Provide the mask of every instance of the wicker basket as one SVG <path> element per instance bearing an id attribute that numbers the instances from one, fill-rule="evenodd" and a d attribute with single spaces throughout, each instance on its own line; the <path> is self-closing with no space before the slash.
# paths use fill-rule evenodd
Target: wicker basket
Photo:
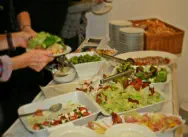
<path id="1" fill-rule="evenodd" d="M 158 21 L 163 23 L 167 26 L 177 31 L 173 34 L 163 35 L 158 35 L 145 33 L 144 44 L 144 49 L 147 50 L 156 50 L 170 52 L 176 54 L 180 54 L 182 51 L 183 41 L 184 35 L 184 31 L 171 25 L 160 20 L 156 18 L 151 18 L 153 19 L 134 20 L 131 20 L 132 24 L 133 22 L 133 27 L 136 24 L 140 23 L 144 21 L 151 20 L 158 20 Z"/>

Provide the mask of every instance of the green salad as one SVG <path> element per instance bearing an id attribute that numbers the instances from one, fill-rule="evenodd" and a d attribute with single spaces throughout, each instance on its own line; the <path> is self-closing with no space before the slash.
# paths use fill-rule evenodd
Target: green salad
<path id="1" fill-rule="evenodd" d="M 144 67 L 146 68 L 139 66 L 141 67 L 137 67 L 136 70 L 135 76 L 143 80 L 148 81 L 154 83 L 166 82 L 167 78 L 168 72 L 166 68 L 162 68 L 153 66 Z"/>
<path id="2" fill-rule="evenodd" d="M 63 39 L 55 35 L 50 34 L 50 33 L 45 32 L 41 32 L 39 33 L 34 37 L 28 41 L 28 47 L 32 49 L 37 48 L 41 48 L 46 49 L 54 45 L 55 44 L 61 45 L 61 48 L 62 46 L 65 50 L 66 46 L 65 47 L 64 43 Z"/>
<path id="3" fill-rule="evenodd" d="M 84 63 L 91 62 L 101 61 L 101 57 L 97 55 L 93 55 L 85 54 L 87 55 L 83 55 L 72 57 L 70 60 L 71 63 L 76 64 Z"/>
<path id="4" fill-rule="evenodd" d="M 158 102 L 160 102 L 165 99 L 157 92 L 153 90 L 155 89 L 153 88 L 148 88 L 150 87 L 142 88 L 141 88 L 138 90 L 135 89 L 134 86 L 130 85 L 126 88 L 123 88 L 122 84 L 118 83 L 113 83 L 115 84 L 112 84 L 100 89 L 98 94 L 96 96 L 96 101 L 104 110 L 110 114 L 110 113 L 115 112 L 122 112 L 127 111 L 133 109 L 145 107 L 145 106 L 157 103 Z"/>
<path id="5" fill-rule="evenodd" d="M 154 83 L 166 82 L 168 73 L 167 69 L 163 67 L 151 66 L 153 65 L 147 66 L 135 66 L 130 63 L 131 62 L 127 62 L 127 63 L 120 64 L 116 69 L 116 72 L 119 73 L 124 72 L 131 69 L 132 70 L 134 70 L 133 77 L 136 77 L 142 79 L 142 80 Z"/>

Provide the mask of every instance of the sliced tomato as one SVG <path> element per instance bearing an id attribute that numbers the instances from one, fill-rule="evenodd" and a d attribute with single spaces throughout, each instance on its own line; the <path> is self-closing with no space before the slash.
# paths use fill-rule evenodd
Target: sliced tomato
<path id="1" fill-rule="evenodd" d="M 43 116 L 43 111 L 40 109 L 39 109 L 33 114 L 36 116 Z"/>
<path id="2" fill-rule="evenodd" d="M 74 116 L 71 116 L 70 118 L 71 122 L 72 120 L 76 120 L 78 118 Z"/>
<path id="3" fill-rule="evenodd" d="M 136 90 L 140 90 L 140 89 L 142 86 L 142 80 L 138 78 L 134 80 L 129 84 L 132 85 Z"/>
<path id="4" fill-rule="evenodd" d="M 81 111 L 86 110 L 87 112 L 87 108 L 83 107 L 80 107 L 78 108 L 80 112 Z"/>
<path id="5" fill-rule="evenodd" d="M 61 124 L 61 121 L 59 120 L 55 120 L 53 124 L 53 126 L 55 126 Z"/>
<path id="6" fill-rule="evenodd" d="M 90 115 L 90 113 L 89 112 L 85 112 L 81 115 L 86 116 Z"/>
<path id="7" fill-rule="evenodd" d="M 33 127 L 34 130 L 40 130 L 40 125 L 37 123 L 35 123 Z"/>
<path id="8" fill-rule="evenodd" d="M 47 121 L 43 122 L 44 127 L 45 126 L 47 126 L 51 123 Z"/>

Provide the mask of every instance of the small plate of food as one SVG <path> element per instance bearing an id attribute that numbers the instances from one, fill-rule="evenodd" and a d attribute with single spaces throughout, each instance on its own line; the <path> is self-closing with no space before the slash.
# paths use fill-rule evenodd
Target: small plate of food
<path id="1" fill-rule="evenodd" d="M 27 51 L 28 51 L 32 49 L 47 49 L 52 51 L 54 57 L 55 55 L 55 57 L 60 56 L 66 54 L 70 52 L 71 52 L 71 47 L 68 46 L 64 44 L 64 43 L 63 39 L 55 35 L 49 34 L 51 33 L 43 32 L 39 32 L 35 37 L 31 38 L 28 42 L 28 46 Z"/>

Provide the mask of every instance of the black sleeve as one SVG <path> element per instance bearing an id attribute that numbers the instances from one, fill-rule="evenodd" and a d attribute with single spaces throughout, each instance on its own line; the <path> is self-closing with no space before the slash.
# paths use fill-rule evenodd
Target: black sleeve
<path id="1" fill-rule="evenodd" d="M 80 0 L 36 0 L 38 1 L 34 0 L 13 0 L 13 2 L 17 16 L 20 12 L 27 11 L 28 11 L 28 8 L 30 4 L 37 3 L 41 4 L 42 2 L 45 6 L 45 4 L 56 4 L 60 3 L 58 4 L 66 3 L 64 4 L 70 3 L 74 1 L 82 1 Z"/>
<path id="2" fill-rule="evenodd" d="M 27 0 L 13 0 L 13 3 L 16 14 L 17 15 L 22 12 L 25 11 L 29 10 L 28 9 L 28 6 L 29 2 L 28 4 Z"/>

